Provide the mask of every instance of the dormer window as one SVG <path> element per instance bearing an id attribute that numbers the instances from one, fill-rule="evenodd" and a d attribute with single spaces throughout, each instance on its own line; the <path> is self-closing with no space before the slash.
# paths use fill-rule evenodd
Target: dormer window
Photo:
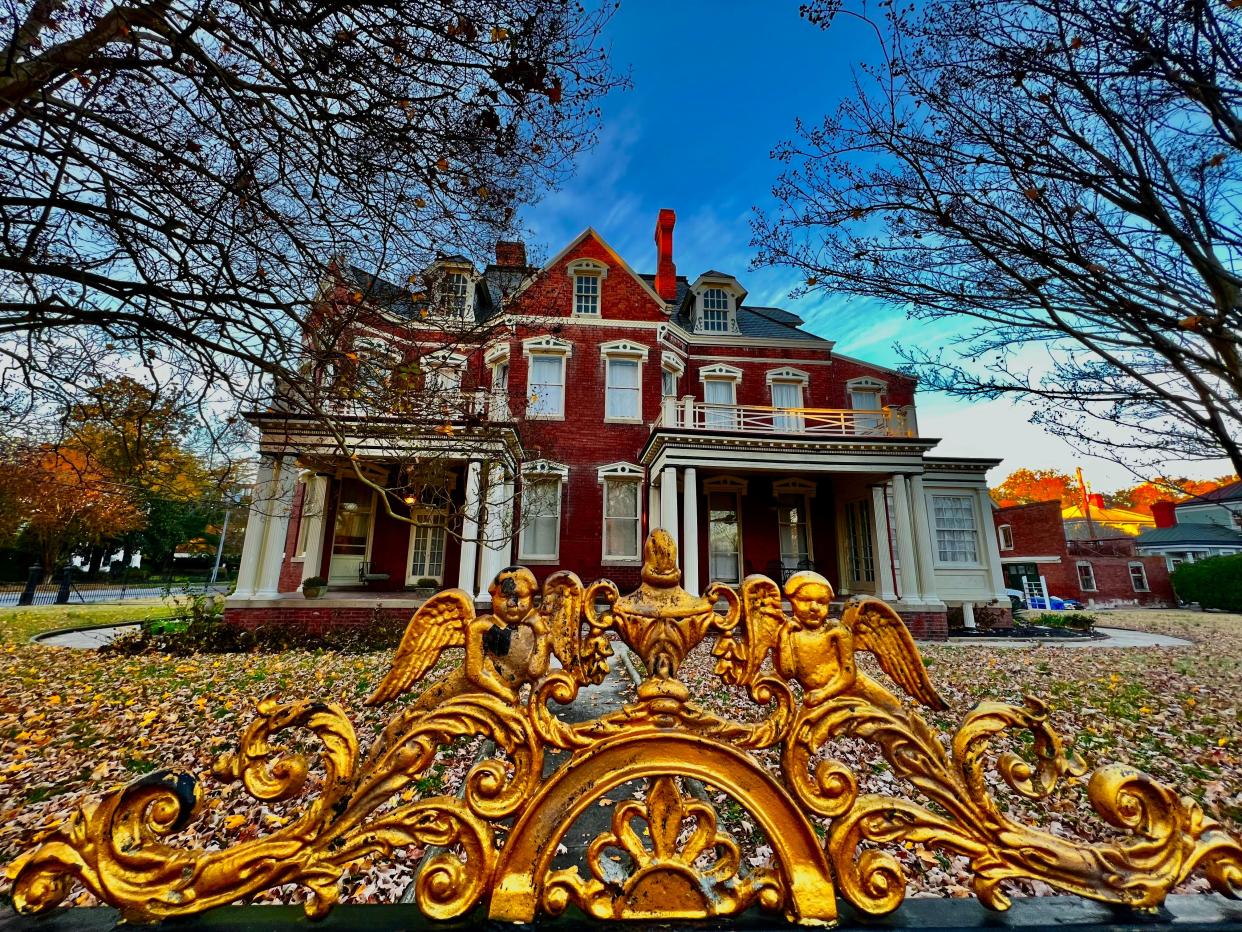
<path id="1" fill-rule="evenodd" d="M 745 298 L 746 292 L 733 276 L 715 271 L 709 271 L 700 276 L 690 288 L 694 296 L 695 309 L 694 330 L 699 333 L 714 334 L 739 334 L 737 313 Z"/>
<path id="2" fill-rule="evenodd" d="M 450 272 L 445 275 L 443 286 L 445 308 L 450 315 L 458 317 L 465 317 L 468 303 L 469 285 L 469 278 L 462 272 Z"/>
<path id="3" fill-rule="evenodd" d="M 703 292 L 703 330 L 709 332 L 729 332 L 729 295 L 721 288 L 710 288 Z"/>

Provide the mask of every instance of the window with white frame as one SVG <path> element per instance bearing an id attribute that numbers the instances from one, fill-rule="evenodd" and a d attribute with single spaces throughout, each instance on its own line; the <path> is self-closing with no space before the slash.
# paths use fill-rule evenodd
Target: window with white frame
<path id="1" fill-rule="evenodd" d="M 741 536 L 739 494 L 736 490 L 708 491 L 708 530 L 709 572 L 713 580 L 735 583 L 741 581 Z"/>
<path id="2" fill-rule="evenodd" d="M 1084 591 L 1096 591 L 1097 587 L 1094 573 L 1094 569 L 1091 563 L 1086 561 L 1079 561 L 1076 566 L 1080 588 Z"/>
<path id="3" fill-rule="evenodd" d="M 949 564 L 963 564 L 978 565 L 979 553 L 974 495 L 937 494 L 932 496 L 938 562 Z"/>
<path id="4" fill-rule="evenodd" d="M 776 494 L 776 502 L 778 533 L 782 566 L 786 570 L 793 571 L 810 567 L 812 557 L 809 518 L 806 495 L 797 493 Z"/>
<path id="5" fill-rule="evenodd" d="M 702 318 L 704 331 L 713 332 L 729 332 L 729 297 L 727 292 L 720 288 L 708 288 L 703 291 L 702 296 L 703 313 Z"/>
<path id="6" fill-rule="evenodd" d="M 1011 525 L 1000 525 L 998 529 L 999 545 L 999 549 L 1004 550 L 1014 550 L 1014 543 L 1012 529 Z"/>
<path id="7" fill-rule="evenodd" d="M 527 416 L 533 418 L 564 418 L 566 356 L 559 353 L 532 353 L 529 358 L 528 391 L 528 401 Z"/>
<path id="8" fill-rule="evenodd" d="M 736 398 L 736 381 L 729 378 L 706 378 L 704 382 L 704 399 L 706 407 L 705 418 L 705 426 L 709 428 L 726 429 L 734 429 L 737 423 Z"/>
<path id="9" fill-rule="evenodd" d="M 1135 592 L 1150 592 L 1147 576 L 1144 565 L 1140 562 L 1129 562 L 1129 572 L 1133 588 Z"/>
<path id="10" fill-rule="evenodd" d="M 803 404 L 803 387 L 800 382 L 786 381 L 772 381 L 771 386 L 772 407 L 778 410 L 773 414 L 773 428 L 779 431 L 800 431 L 803 425 L 801 416 L 797 413 Z"/>
<path id="11" fill-rule="evenodd" d="M 313 474 L 308 474 L 303 481 L 303 500 L 299 515 L 295 555 L 300 558 L 305 556 L 309 539 L 309 531 L 313 523 L 312 519 L 322 515 L 321 487 L 323 483 L 316 482 Z"/>
<path id="12" fill-rule="evenodd" d="M 864 435 L 884 432 L 885 424 L 882 402 L 882 394 L 885 388 L 884 383 L 870 378 L 863 378 L 847 383 L 850 405 L 854 413 L 855 432 Z"/>
<path id="13" fill-rule="evenodd" d="M 662 397 L 677 397 L 677 392 L 678 374 L 667 368 L 662 369 L 661 386 L 661 391 Z"/>
<path id="14" fill-rule="evenodd" d="M 612 420 L 641 420 L 641 388 L 640 384 L 641 362 L 638 358 L 608 357 L 606 361 L 606 393 L 605 418 Z"/>
<path id="15" fill-rule="evenodd" d="M 561 507 L 562 476 L 558 474 L 537 473 L 527 475 L 524 480 L 522 500 L 522 524 L 520 536 L 520 558 L 533 560 L 559 560 L 559 538 Z"/>
<path id="16" fill-rule="evenodd" d="M 600 308 L 601 277 L 597 272 L 578 271 L 574 276 L 574 314 L 599 316 Z"/>
<path id="17" fill-rule="evenodd" d="M 452 316 L 465 317 L 468 305 L 469 287 L 469 279 L 466 274 L 459 272 L 447 272 L 444 277 L 442 287 L 446 311 Z"/>
<path id="18" fill-rule="evenodd" d="M 605 478 L 603 502 L 604 534 L 604 546 L 603 555 L 605 559 L 627 559 L 638 560 L 640 556 L 640 478 L 636 476 L 615 476 Z"/>
<path id="19" fill-rule="evenodd" d="M 846 523 L 847 552 L 851 582 L 856 586 L 875 583 L 874 536 L 873 508 L 870 500 L 865 499 L 846 503 Z"/>

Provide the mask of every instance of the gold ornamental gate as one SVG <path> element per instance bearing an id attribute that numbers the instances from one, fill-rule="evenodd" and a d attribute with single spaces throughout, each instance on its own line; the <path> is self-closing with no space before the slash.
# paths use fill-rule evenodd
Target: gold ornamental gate
<path id="1" fill-rule="evenodd" d="M 414 900 L 427 917 L 443 919 L 465 915 L 483 904 L 492 919 L 524 922 L 574 906 L 599 919 L 685 919 L 734 915 L 755 905 L 805 924 L 835 924 L 838 894 L 863 913 L 895 910 L 905 896 L 905 878 L 891 847 L 912 842 L 969 859 L 976 896 L 992 909 L 1008 908 L 1001 882 L 1024 877 L 1101 901 L 1151 909 L 1192 872 L 1201 869 L 1216 890 L 1236 898 L 1242 893 L 1242 847 L 1188 799 L 1128 766 L 1101 766 L 1085 782 L 1090 803 L 1101 818 L 1120 831 L 1115 840 L 1092 845 L 1061 837 L 1007 817 L 987 790 L 992 768 L 1012 790 L 1033 801 L 1047 798 L 1065 777 L 1086 775 L 1081 760 L 1066 753 L 1040 702 L 979 704 L 944 743 L 915 708 L 856 666 L 856 651 L 872 652 L 886 677 L 919 705 L 945 708 L 900 617 L 881 600 L 852 599 L 838 619 L 830 617 L 831 586 L 816 573 L 797 573 L 781 588 L 763 576 L 747 577 L 738 591 L 717 582 L 700 597 L 682 590 L 673 540 L 659 529 L 646 541 L 641 588 L 625 597 L 607 580 L 584 587 L 572 572 L 554 573 L 541 588 L 525 568 L 507 568 L 491 585 L 492 614 L 476 617 L 470 595 L 453 589 L 431 598 L 413 615 L 387 676 L 367 702 L 390 702 L 419 683 L 447 647 L 464 647 L 462 666 L 398 709 L 363 759 L 351 721 L 335 703 L 262 701 L 236 752 L 219 757 L 214 772 L 264 801 L 288 800 L 304 790 L 312 761 L 271 744 L 277 733 L 299 726 L 319 738 L 324 776 L 319 792 L 294 819 L 274 833 L 218 851 L 184 850 L 165 841 L 194 819 L 202 794 L 192 776 L 162 772 L 149 775 L 79 810 L 44 843 L 11 865 L 14 905 L 23 912 L 42 912 L 60 903 L 77 882 L 136 922 L 195 913 L 287 883 L 308 887 L 307 914 L 322 916 L 338 901 L 340 877 L 351 862 L 416 844 L 440 846 L 417 876 Z M 647 665 L 636 702 L 601 717 L 571 725 L 551 710 L 608 675 L 611 634 L 621 638 Z M 683 659 L 707 639 L 723 682 L 743 688 L 765 715 L 750 725 L 716 715 L 695 701 L 677 674 Z M 410 789 L 445 743 L 476 734 L 490 738 L 500 753 L 473 766 L 460 797 L 411 798 Z M 930 803 L 860 792 L 855 772 L 829 755 L 834 739 L 871 741 L 901 779 Z M 773 846 L 772 866 L 749 867 L 710 803 L 683 791 L 686 778 L 706 782 L 748 813 Z M 553 868 L 560 841 L 587 809 L 630 781 L 645 781 L 645 796 L 615 803 L 610 824 L 586 848 L 584 867 Z M 992 750 L 994 740 L 1018 731 L 1031 734 L 1030 757 Z M 545 754 L 556 751 L 568 758 L 545 779 Z M 759 752 L 780 763 L 765 767 Z"/>

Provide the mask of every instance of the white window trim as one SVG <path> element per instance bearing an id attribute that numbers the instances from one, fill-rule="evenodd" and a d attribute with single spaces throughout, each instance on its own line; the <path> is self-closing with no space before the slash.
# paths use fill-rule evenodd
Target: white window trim
<path id="1" fill-rule="evenodd" d="M 733 476 L 719 476 L 702 481 L 702 488 L 704 492 L 736 492 L 740 494 L 746 494 L 748 487 L 748 480 Z"/>
<path id="2" fill-rule="evenodd" d="M 1098 582 L 1095 577 L 1094 568 L 1090 561 L 1083 560 L 1076 562 L 1075 567 L 1076 576 L 1080 589 L 1085 592 L 1098 592 Z M 1087 566 L 1091 572 L 1091 587 L 1083 585 L 1082 575 L 1079 571 L 1079 567 Z"/>
<path id="3" fill-rule="evenodd" d="M 509 361 L 511 353 L 508 342 L 500 342 L 487 347 L 484 353 L 484 364 L 490 368 Z"/>
<path id="4" fill-rule="evenodd" d="M 858 377 L 847 381 L 845 385 L 847 392 L 853 392 L 854 390 L 886 392 L 888 386 L 887 382 L 870 376 Z"/>
<path id="5" fill-rule="evenodd" d="M 553 479 L 558 483 L 557 502 L 557 516 L 554 554 L 537 554 L 525 550 L 526 542 L 527 516 L 522 513 L 522 527 L 518 530 L 519 560 L 539 564 L 558 563 L 561 525 L 564 519 L 564 501 L 569 471 L 567 466 L 548 460 L 536 460 L 524 465 L 522 469 L 523 484 L 529 480 L 539 481 Z M 522 504 L 525 505 L 525 488 L 523 488 Z"/>
<path id="6" fill-rule="evenodd" d="M 814 482 L 799 478 L 785 478 L 773 482 L 773 494 L 780 494 L 803 495 L 809 498 L 816 498 L 817 486 Z"/>
<path id="7" fill-rule="evenodd" d="M 601 490 L 601 561 L 602 565 L 623 566 L 641 566 L 643 545 L 642 534 L 642 484 L 645 474 L 643 467 L 627 462 L 616 462 L 597 468 L 597 481 Z M 606 529 L 607 513 L 607 481 L 624 481 L 636 484 L 637 536 L 637 553 L 633 556 L 625 556 L 611 555 L 607 553 Z"/>
<path id="8" fill-rule="evenodd" d="M 929 521 L 932 537 L 931 545 L 934 568 L 950 570 L 975 569 L 985 566 L 985 539 L 976 496 L 963 491 L 939 488 L 924 490 L 927 500 Z M 936 523 L 935 504 L 933 500 L 937 497 L 948 497 L 969 498 L 971 505 L 974 527 L 976 558 L 975 562 L 943 561 L 940 557 L 939 539 L 937 533 L 940 528 Z"/>
<path id="9" fill-rule="evenodd" d="M 809 382 L 809 373 L 789 366 L 767 371 L 765 378 L 766 382 L 770 387 L 774 382 L 797 383 L 805 388 Z"/>
<path id="10" fill-rule="evenodd" d="M 679 380 L 686 370 L 686 363 L 684 359 L 674 353 L 665 350 L 661 352 L 661 364 L 663 369 L 674 373 Z"/>
<path id="11" fill-rule="evenodd" d="M 1007 524 L 997 526 L 998 536 L 998 546 L 1001 551 L 1010 551 L 1015 549 L 1013 541 L 1012 526 Z"/>
<path id="12" fill-rule="evenodd" d="M 523 353 L 528 361 L 526 376 L 526 385 L 525 396 L 527 404 L 526 418 L 530 420 L 545 420 L 552 421 L 565 419 L 565 405 L 568 383 L 568 360 L 572 355 L 572 345 L 566 341 L 546 335 L 528 339 L 523 341 Z M 559 411 L 555 413 L 533 413 L 529 411 L 530 399 L 533 392 L 531 381 L 533 369 L 533 361 L 534 356 L 552 356 L 561 358 L 561 403 Z"/>
<path id="13" fill-rule="evenodd" d="M 1145 565 L 1140 561 L 1130 561 L 1128 564 L 1128 570 L 1133 590 L 1137 593 L 1151 593 L 1150 582 L 1147 576 Z M 1144 585 L 1144 588 L 1140 589 L 1136 587 L 1133 571 L 1136 566 L 1141 572 Z"/>
<path id="14" fill-rule="evenodd" d="M 644 366 L 649 354 L 649 347 L 626 339 L 601 343 L 600 352 L 604 373 L 605 403 L 604 408 L 605 414 L 604 423 L 643 423 L 643 384 Z M 613 360 L 636 362 L 638 366 L 637 385 L 638 394 L 637 415 L 633 417 L 608 416 L 607 394 L 610 387 L 609 380 L 609 366 Z"/>
<path id="15" fill-rule="evenodd" d="M 742 381 L 743 371 L 739 368 L 721 363 L 701 368 L 699 372 L 700 383 L 713 379 L 726 379 L 738 382 Z"/>
<path id="16" fill-rule="evenodd" d="M 581 319 L 603 319 L 603 282 L 608 274 L 608 266 L 598 260 L 583 258 L 568 263 L 566 268 L 567 274 L 571 281 L 570 316 Z M 598 279 L 597 294 L 597 310 L 592 313 L 579 313 L 577 309 L 577 296 L 576 292 L 577 280 L 581 276 L 590 276 Z"/>

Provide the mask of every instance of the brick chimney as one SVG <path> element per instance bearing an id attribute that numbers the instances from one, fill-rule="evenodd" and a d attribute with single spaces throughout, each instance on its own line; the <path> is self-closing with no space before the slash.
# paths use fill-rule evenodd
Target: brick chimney
<path id="1" fill-rule="evenodd" d="M 1151 503 L 1151 511 L 1156 523 L 1157 528 L 1166 528 L 1175 526 L 1177 523 L 1175 511 L 1175 502 L 1168 500 L 1162 500 Z"/>
<path id="2" fill-rule="evenodd" d="M 1087 497 L 1090 507 L 1097 509 L 1103 509 L 1105 506 L 1103 495 L 1099 493 L 1090 493 Z"/>
<path id="3" fill-rule="evenodd" d="M 660 209 L 655 232 L 655 240 L 657 247 L 657 268 L 655 282 L 655 291 L 667 302 L 673 301 L 676 297 L 677 286 L 676 281 L 676 269 L 673 259 L 673 230 L 675 222 L 675 212 L 670 209 Z"/>
<path id="4" fill-rule="evenodd" d="M 527 263 L 526 254 L 526 248 L 524 242 L 518 241 L 496 241 L 496 265 L 500 267 L 526 267 Z"/>

